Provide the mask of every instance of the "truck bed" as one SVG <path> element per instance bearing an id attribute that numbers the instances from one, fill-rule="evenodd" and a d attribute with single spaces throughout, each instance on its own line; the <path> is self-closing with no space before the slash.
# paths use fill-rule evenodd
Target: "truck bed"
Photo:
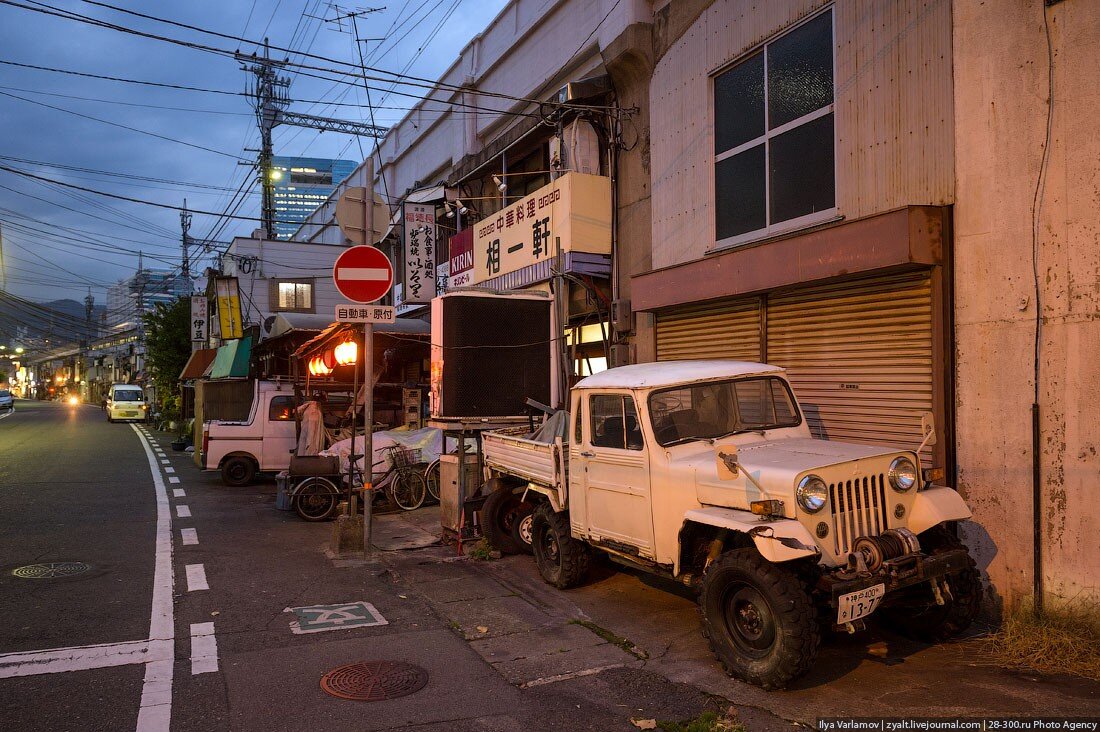
<path id="1" fill-rule="evenodd" d="M 554 443 L 538 442 L 524 437 L 527 433 L 526 428 L 508 428 L 483 433 L 482 440 L 483 461 L 486 466 L 495 471 L 521 478 L 530 482 L 549 487 L 560 487 L 565 485 L 565 475 L 559 472 L 559 462 L 555 456 L 555 447 Z M 560 464 L 567 469 L 567 450 L 563 450 Z"/>

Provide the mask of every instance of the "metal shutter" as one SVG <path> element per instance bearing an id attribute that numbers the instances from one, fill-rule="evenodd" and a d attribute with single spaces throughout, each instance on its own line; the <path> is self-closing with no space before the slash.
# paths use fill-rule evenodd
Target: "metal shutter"
<path id="1" fill-rule="evenodd" d="M 768 297 L 767 311 L 767 362 L 787 368 L 814 437 L 914 448 L 921 442 L 920 414 L 933 409 L 933 370 L 931 285 L 928 273 L 891 276 L 800 290 Z M 921 461 L 931 465 L 932 448 L 926 448 Z"/>
<path id="2" fill-rule="evenodd" d="M 658 314 L 656 328 L 657 360 L 711 359 L 720 358 L 753 361 L 760 361 L 760 298 L 746 300 L 726 301 L 715 304 L 692 306 Z"/>

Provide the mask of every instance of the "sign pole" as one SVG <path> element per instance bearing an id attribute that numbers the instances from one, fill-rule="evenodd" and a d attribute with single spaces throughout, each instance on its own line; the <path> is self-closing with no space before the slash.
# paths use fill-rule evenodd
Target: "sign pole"
<path id="1" fill-rule="evenodd" d="M 364 401 L 363 406 L 364 422 L 365 462 L 367 466 L 364 489 L 364 516 L 363 529 L 364 551 L 365 555 L 370 555 L 372 548 L 373 465 L 373 438 L 372 434 L 373 416 L 374 359 L 373 354 L 373 323 L 364 323 L 364 339 L 363 357 L 364 361 Z"/>

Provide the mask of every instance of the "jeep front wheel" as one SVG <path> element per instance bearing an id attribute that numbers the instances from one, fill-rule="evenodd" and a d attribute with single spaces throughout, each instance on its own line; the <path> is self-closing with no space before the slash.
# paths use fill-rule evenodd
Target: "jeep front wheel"
<path id="1" fill-rule="evenodd" d="M 820 640 L 815 607 L 801 579 L 791 571 L 764 560 L 753 547 L 728 551 L 712 563 L 704 573 L 700 602 L 703 630 L 714 654 L 730 675 L 766 689 L 783 688 L 789 681 L 806 673 L 815 660 Z"/>
<path id="2" fill-rule="evenodd" d="M 534 511 L 531 524 L 532 547 L 535 561 L 541 575 L 546 582 L 560 589 L 567 589 L 580 585 L 589 567 L 590 551 L 587 545 L 571 536 L 567 512 L 555 512 L 549 503 L 541 503 Z"/>

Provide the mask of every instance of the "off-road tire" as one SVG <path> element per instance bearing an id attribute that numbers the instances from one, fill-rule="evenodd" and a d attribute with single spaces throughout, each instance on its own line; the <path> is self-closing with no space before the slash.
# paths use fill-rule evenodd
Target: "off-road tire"
<path id="1" fill-rule="evenodd" d="M 535 510 L 532 521 L 532 545 L 535 562 L 544 581 L 559 589 L 568 589 L 579 585 L 586 575 L 590 561 L 591 553 L 589 546 L 571 536 L 567 512 L 555 512 L 549 503 L 542 503 Z"/>
<path id="2" fill-rule="evenodd" d="M 902 636 L 928 642 L 940 642 L 960 634 L 970 626 L 979 611 L 983 592 L 980 575 L 967 547 L 945 527 L 939 526 L 922 533 L 919 537 L 923 551 L 933 555 L 957 549 L 967 550 L 967 565 L 963 570 L 945 576 L 951 595 L 942 606 L 934 604 L 934 597 L 928 583 L 924 583 L 906 593 L 906 597 L 912 598 L 912 602 L 884 607 L 876 613 L 883 625 Z"/>
<path id="3" fill-rule="evenodd" d="M 482 531 L 489 544 L 504 554 L 520 554 L 521 548 L 513 536 L 513 528 L 521 501 L 519 496 L 515 495 L 513 486 L 505 485 L 491 492 L 486 499 L 481 510 Z"/>
<path id="4" fill-rule="evenodd" d="M 729 675 L 769 690 L 783 688 L 792 680 L 806 673 L 815 662 L 821 638 L 815 606 L 803 580 L 789 569 L 766 560 L 752 547 L 731 550 L 723 554 L 708 567 L 703 577 L 699 604 L 703 636 L 707 639 L 714 654 Z M 732 616 L 736 608 L 738 623 Z"/>
<path id="5" fill-rule="evenodd" d="M 328 479 L 321 477 L 309 477 L 296 488 L 293 498 L 293 506 L 295 511 L 300 518 L 309 522 L 316 522 L 328 520 L 336 512 L 340 497 L 337 487 Z"/>
<path id="6" fill-rule="evenodd" d="M 256 472 L 256 464 L 249 458 L 241 456 L 234 456 L 226 459 L 221 468 L 221 476 L 224 484 L 233 487 L 241 487 L 249 485 L 254 479 Z"/>

